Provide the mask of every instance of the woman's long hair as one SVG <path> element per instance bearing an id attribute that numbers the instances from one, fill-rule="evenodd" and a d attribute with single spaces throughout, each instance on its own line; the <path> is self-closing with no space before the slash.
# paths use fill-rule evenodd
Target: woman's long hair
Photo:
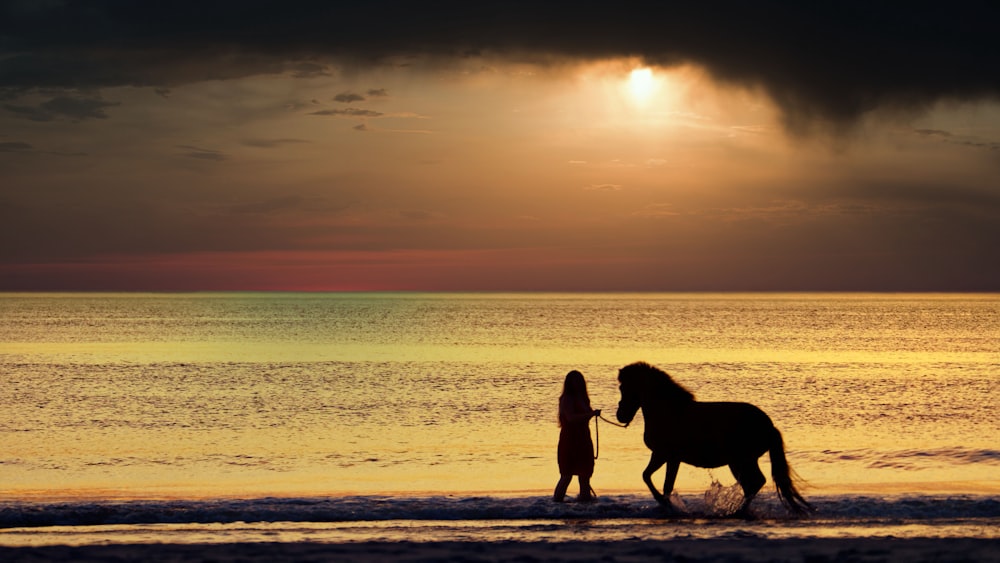
<path id="1" fill-rule="evenodd" d="M 572 370 L 567 375 L 564 381 L 562 394 L 560 397 L 560 404 L 559 421 L 561 426 L 563 423 L 563 406 L 565 401 L 575 401 L 584 406 L 588 411 L 592 409 L 591 405 L 586 382 L 582 373 L 576 370 Z"/>

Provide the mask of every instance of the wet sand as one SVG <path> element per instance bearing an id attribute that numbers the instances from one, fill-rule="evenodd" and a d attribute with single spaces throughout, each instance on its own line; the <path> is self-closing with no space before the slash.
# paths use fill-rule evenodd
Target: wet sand
<path id="1" fill-rule="evenodd" d="M 125 544 L 89 546 L 0 547 L 0 561 L 14 562 L 63 561 L 106 563 L 128 561 L 164 562 L 169 561 L 240 562 L 347 561 L 363 563 L 388 561 L 545 562 L 593 561 L 624 562 L 657 560 L 662 561 L 834 562 L 910 562 L 925 561 L 948 562 L 1000 562 L 1000 539 L 938 538 L 887 538 L 810 538 L 776 540 L 757 538 L 693 539 L 655 541 L 571 542 L 440 542 L 270 543 L 202 544 Z"/>

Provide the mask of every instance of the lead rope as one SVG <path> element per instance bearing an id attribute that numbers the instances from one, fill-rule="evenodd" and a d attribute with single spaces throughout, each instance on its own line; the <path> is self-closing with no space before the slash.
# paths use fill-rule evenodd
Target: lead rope
<path id="1" fill-rule="evenodd" d="M 596 441 L 594 458 L 596 461 L 599 457 L 599 424 L 598 419 L 602 420 L 609 424 L 622 428 L 627 428 L 629 424 L 620 424 L 605 418 L 600 414 L 594 417 L 595 425 L 595 435 Z"/>
<path id="2" fill-rule="evenodd" d="M 607 419 L 600 415 L 594 416 L 595 426 L 595 435 L 596 443 L 595 447 L 594 460 L 599 459 L 599 447 L 600 443 L 599 432 L 599 425 L 598 418 L 608 423 L 621 428 L 627 428 L 629 424 L 620 424 Z M 590 488 L 590 492 L 594 498 L 598 497 L 591 484 Z"/>

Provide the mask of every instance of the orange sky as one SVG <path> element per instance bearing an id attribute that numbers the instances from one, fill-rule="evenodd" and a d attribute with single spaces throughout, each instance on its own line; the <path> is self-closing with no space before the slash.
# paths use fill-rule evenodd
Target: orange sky
<path id="1" fill-rule="evenodd" d="M 844 116 L 822 99 L 809 106 L 772 81 L 729 76 L 715 59 L 616 54 L 615 50 L 548 57 L 485 51 L 455 56 L 400 50 L 374 59 L 289 55 L 280 64 L 239 71 L 235 55 L 224 63 L 183 59 L 160 79 L 100 80 L 81 86 L 79 77 L 16 80 L 16 58 L 67 53 L 67 46 L 15 40 L 0 64 L 0 236 L 0 290 L 777 290 L 1000 291 L 1000 106 L 988 88 L 966 96 L 930 95 L 914 104 L 877 103 Z M 43 22 L 52 14 L 17 12 L 25 22 Z"/>

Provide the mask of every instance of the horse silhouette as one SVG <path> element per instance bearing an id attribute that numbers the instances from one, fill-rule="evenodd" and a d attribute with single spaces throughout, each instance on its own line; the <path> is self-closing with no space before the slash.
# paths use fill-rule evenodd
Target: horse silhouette
<path id="1" fill-rule="evenodd" d="M 669 500 L 681 462 L 698 467 L 713 468 L 728 465 L 743 491 L 744 500 L 736 514 L 749 517 L 749 505 L 767 480 L 758 466 L 758 458 L 766 452 L 770 452 L 772 475 L 781 502 L 793 513 L 801 514 L 814 510 L 793 485 L 793 474 L 786 460 L 782 436 L 765 413 L 755 405 L 739 402 L 698 402 L 692 393 L 672 380 L 667 373 L 645 362 L 637 362 L 624 367 L 619 372 L 621 398 L 616 415 L 619 421 L 628 424 L 641 407 L 645 421 L 644 442 L 652 453 L 642 477 L 655 499 L 665 508 L 672 508 Z M 667 468 L 662 494 L 657 490 L 651 480 L 652 474 L 665 464 Z"/>

